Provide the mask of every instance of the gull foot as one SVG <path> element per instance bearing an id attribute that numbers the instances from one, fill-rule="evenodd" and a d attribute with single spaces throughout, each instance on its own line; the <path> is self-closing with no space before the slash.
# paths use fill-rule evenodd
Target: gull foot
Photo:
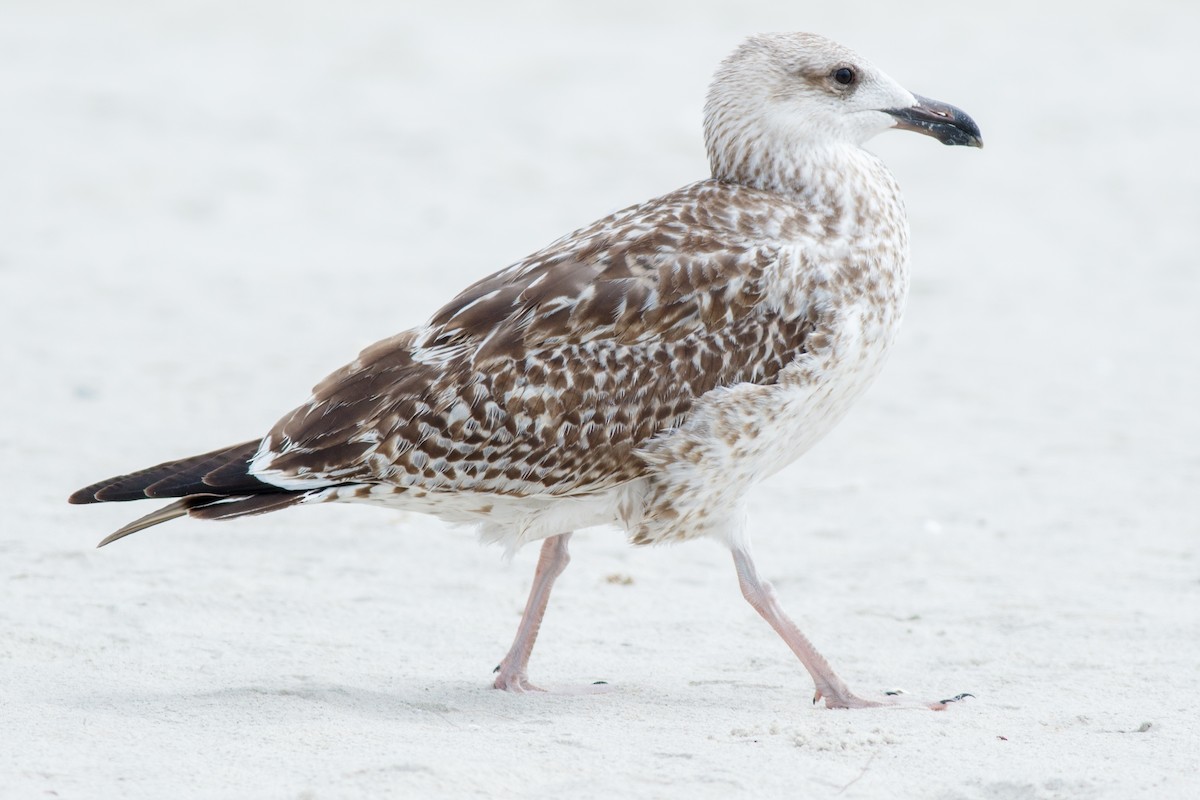
<path id="1" fill-rule="evenodd" d="M 962 701 L 975 695 L 968 693 L 961 693 L 949 698 L 933 701 L 904 697 L 905 693 L 902 689 L 887 690 L 879 700 L 860 697 L 848 691 L 831 691 L 824 694 L 818 689 L 813 698 L 813 705 L 824 699 L 826 708 L 835 709 L 878 708 L 919 708 L 938 711 L 945 710 L 949 704 Z"/>
<path id="2" fill-rule="evenodd" d="M 524 671 L 510 671 L 503 669 L 504 665 L 500 664 L 492 671 L 497 675 L 493 683 L 493 688 L 516 693 L 544 692 L 545 690 L 531 683 Z"/>
<path id="3" fill-rule="evenodd" d="M 823 699 L 826 707 L 830 709 L 847 709 L 880 707 L 889 705 L 888 701 L 879 701 L 862 698 L 848 691 L 824 693 L 819 689 L 815 692 L 812 703 L 815 705 Z"/>
<path id="4" fill-rule="evenodd" d="M 600 694 L 610 692 L 612 688 L 606 681 L 596 681 L 589 685 L 574 687 L 563 687 L 553 686 L 544 688 L 531 683 L 524 672 L 506 672 L 501 664 L 495 668 L 496 677 L 493 683 L 493 688 L 516 693 L 531 693 L 535 692 L 564 695 Z"/>
<path id="5" fill-rule="evenodd" d="M 899 707 L 905 707 L 924 708 L 937 711 L 945 710 L 949 704 L 962 701 L 968 698 L 974 698 L 974 694 L 966 693 L 961 693 L 949 698 L 934 701 L 911 698 L 899 698 L 906 693 L 900 689 L 893 689 L 884 693 L 889 699 L 887 704 Z"/>

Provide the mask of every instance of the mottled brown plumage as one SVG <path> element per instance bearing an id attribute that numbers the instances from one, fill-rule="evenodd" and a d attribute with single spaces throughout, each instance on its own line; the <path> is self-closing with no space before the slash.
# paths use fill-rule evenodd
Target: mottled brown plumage
<path id="1" fill-rule="evenodd" d="M 801 209 L 760 191 L 711 179 L 615 214 L 474 285 L 443 307 L 425 328 L 375 346 L 318 386 L 311 401 L 275 426 L 257 469 L 284 485 L 318 474 L 343 483 L 385 483 L 437 492 L 564 495 L 610 489 L 645 474 L 648 465 L 636 453 L 660 432 L 680 426 L 697 398 L 717 387 L 748 383 L 768 385 L 800 353 L 814 325 L 808 308 L 779 308 L 763 301 L 780 248 L 753 238 L 750 232 L 773 226 L 785 238 L 803 233 L 809 222 Z"/>
<path id="2" fill-rule="evenodd" d="M 181 499 L 115 532 L 106 542 L 178 516 L 223 519 L 313 502 L 367 502 L 427 512 L 455 522 L 478 522 L 482 535 L 514 549 L 529 541 L 546 540 L 519 633 L 494 682 L 499 689 L 531 689 L 524 671 L 553 582 L 569 560 L 567 538 L 580 526 L 619 524 L 638 545 L 712 535 L 730 545 L 744 594 L 797 654 L 829 706 L 873 705 L 850 692 L 784 613 L 754 568 L 744 524 L 745 490 L 801 455 L 836 423 L 877 374 L 898 329 L 908 284 L 908 230 L 898 186 L 884 165 L 860 145 L 889 126 L 921 131 L 950 144 L 980 145 L 978 127 L 959 110 L 916 97 L 847 49 L 809 33 L 753 36 L 722 64 L 710 91 L 704 120 L 712 177 L 602 219 L 464 290 L 423 325 L 372 346 L 316 387 L 312 397 L 258 440 L 101 482 L 73 495 L 72 503 L 173 496 Z"/>

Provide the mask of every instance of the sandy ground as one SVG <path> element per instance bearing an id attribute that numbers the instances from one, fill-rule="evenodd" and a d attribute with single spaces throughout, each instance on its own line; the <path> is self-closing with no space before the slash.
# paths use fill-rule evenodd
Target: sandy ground
<path id="1" fill-rule="evenodd" d="M 1195 3 L 1073 4 L 745 3 L 484 4 L 346 3 L 57 3 L 0 3 L 0 335 L 4 381 L 0 427 L 0 797 L 668 797 L 1193 798 L 1200 794 L 1200 358 L 1200 176 Z M 460 287 L 596 217 L 705 175 L 698 111 L 714 65 L 745 33 L 777 29 L 818 30 L 860 50 L 913 90 L 966 107 L 982 125 L 988 148 L 969 152 L 898 132 L 874 143 L 905 185 L 914 234 L 914 284 L 906 326 L 885 375 L 845 423 L 809 456 L 756 491 L 750 511 L 761 565 L 804 628 L 853 687 L 978 696 L 944 713 L 887 710 L 847 713 L 811 707 L 809 678 L 740 597 L 727 554 L 713 544 L 633 551 L 612 531 L 585 532 L 557 591 L 531 668 L 535 679 L 557 686 L 608 680 L 614 690 L 601 696 L 512 696 L 486 688 L 519 618 L 536 552 L 522 551 L 513 562 L 431 519 L 353 507 L 309 509 L 222 525 L 180 521 L 97 552 L 94 543 L 144 508 L 66 506 L 68 492 L 97 478 L 256 436 L 362 346 L 418 322 Z"/>

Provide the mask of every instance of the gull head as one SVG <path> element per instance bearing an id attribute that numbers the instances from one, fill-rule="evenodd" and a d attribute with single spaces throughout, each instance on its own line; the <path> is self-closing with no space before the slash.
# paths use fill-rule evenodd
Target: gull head
<path id="1" fill-rule="evenodd" d="M 805 157 L 807 153 L 848 146 L 858 147 L 877 134 L 892 128 L 921 132 L 949 145 L 983 147 L 979 128 L 968 115 L 956 107 L 913 94 L 856 53 L 823 37 L 806 33 L 759 34 L 748 39 L 723 62 L 712 81 L 705 108 L 705 141 L 715 177 L 739 180 Z"/>

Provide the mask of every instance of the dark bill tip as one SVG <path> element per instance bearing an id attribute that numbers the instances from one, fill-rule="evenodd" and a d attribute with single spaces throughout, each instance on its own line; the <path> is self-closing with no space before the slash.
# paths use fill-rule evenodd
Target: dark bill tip
<path id="1" fill-rule="evenodd" d="M 914 94 L 917 101 L 916 105 L 905 108 L 886 110 L 896 121 L 895 127 L 929 135 L 946 145 L 977 147 L 983 147 L 981 135 L 978 125 L 963 111 L 954 106 Z"/>

